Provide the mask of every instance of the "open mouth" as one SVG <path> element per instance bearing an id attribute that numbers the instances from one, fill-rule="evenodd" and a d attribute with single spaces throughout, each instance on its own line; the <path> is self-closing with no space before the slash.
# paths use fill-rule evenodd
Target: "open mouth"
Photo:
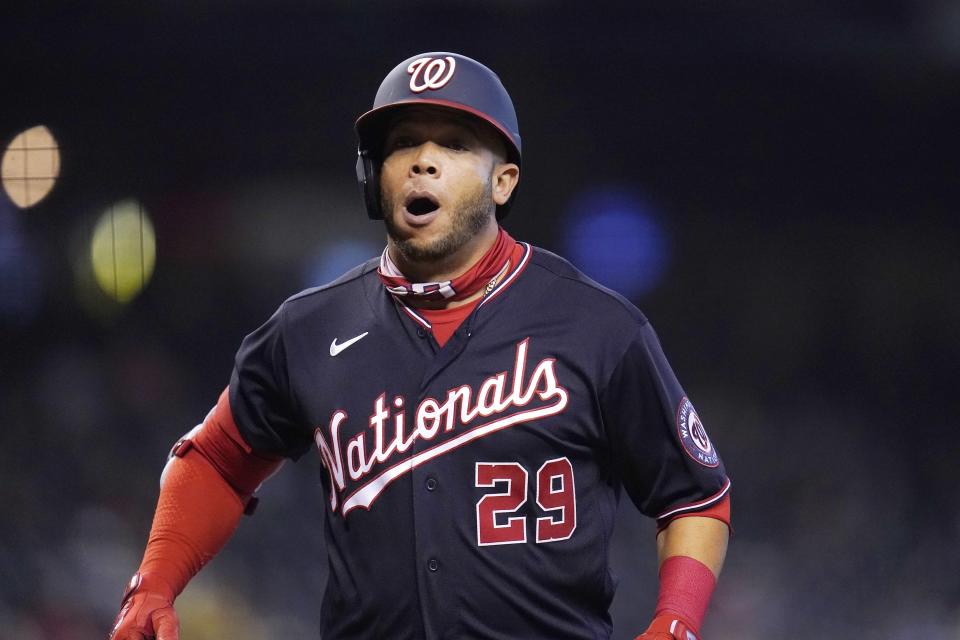
<path id="1" fill-rule="evenodd" d="M 438 209 L 439 205 L 433 196 L 425 195 L 409 198 L 405 206 L 406 210 L 413 215 L 419 216 L 431 213 Z"/>

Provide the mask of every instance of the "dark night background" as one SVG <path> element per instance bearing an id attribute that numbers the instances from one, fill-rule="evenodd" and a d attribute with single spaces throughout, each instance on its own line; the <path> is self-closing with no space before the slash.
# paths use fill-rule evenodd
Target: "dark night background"
<path id="1" fill-rule="evenodd" d="M 956 380 L 960 350 L 960 164 L 955 143 L 960 102 L 960 4 L 955 1 L 809 3 L 793 2 L 555 3 L 545 2 L 208 2 L 5 4 L 0 10 L 1 143 L 37 124 L 47 125 L 61 148 L 60 178 L 47 199 L 22 211 L 0 194 L 0 639 L 103 638 L 146 540 L 167 449 L 204 416 L 228 380 L 236 346 L 285 299 L 358 252 L 382 249 L 383 228 L 366 220 L 354 179 L 354 117 L 367 109 L 384 74 L 418 51 L 453 50 L 478 59 L 497 71 L 517 106 L 524 146 L 523 186 L 505 227 L 516 237 L 569 256 L 590 246 L 590 207 L 611 192 L 641 207 L 659 245 L 637 244 L 636 255 L 651 255 L 649 284 L 624 290 L 652 320 L 671 362 L 715 440 L 732 477 L 735 535 L 704 630 L 705 638 L 960 638 L 960 516 Z M 260 509 L 178 600 L 186 638 L 316 638 L 325 573 L 319 457 L 307 456 L 266 484 Z M 123 306 L 92 290 L 83 275 L 93 223 L 112 203 L 137 199 L 156 227 L 157 269 L 140 295 Z M 614 607 L 616 638 L 629 639 L 645 628 L 656 596 L 655 532 L 624 497 L 612 563 L 621 585 Z"/>

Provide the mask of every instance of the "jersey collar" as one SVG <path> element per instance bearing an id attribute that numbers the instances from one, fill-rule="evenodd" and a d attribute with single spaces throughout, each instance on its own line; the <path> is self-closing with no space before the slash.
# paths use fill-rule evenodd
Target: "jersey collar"
<path id="1" fill-rule="evenodd" d="M 520 274 L 528 265 L 532 252 L 531 246 L 524 242 L 517 242 L 520 253 L 520 257 L 505 276 L 499 279 L 496 285 L 488 292 L 484 296 L 477 305 L 477 309 L 488 303 L 514 283 Z M 421 314 L 407 304 L 403 297 L 391 294 L 402 310 L 417 323 L 428 330 L 432 330 L 432 324 Z"/>

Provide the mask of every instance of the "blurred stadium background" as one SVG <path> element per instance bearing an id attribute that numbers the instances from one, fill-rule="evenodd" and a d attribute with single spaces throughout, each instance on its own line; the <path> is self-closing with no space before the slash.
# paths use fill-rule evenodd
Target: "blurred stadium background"
<path id="1" fill-rule="evenodd" d="M 517 105 L 524 142 L 524 180 L 507 227 L 514 236 L 561 253 L 644 308 L 732 472 L 736 533 L 704 633 L 711 640 L 755 638 L 960 638 L 960 446 L 956 381 L 960 368 L 960 164 L 956 145 L 960 104 L 960 5 L 956 1 L 659 3 L 653 10 L 634 3 L 467 2 L 206 2 L 5 4 L 0 13 L 4 92 L 0 107 L 3 178 L 0 213 L 0 639 L 67 640 L 103 637 L 147 536 L 166 450 L 207 412 L 228 379 L 235 348 L 284 298 L 380 251 L 383 229 L 365 220 L 353 175 L 353 118 L 369 106 L 381 77 L 400 60 L 419 51 L 453 49 L 497 69 Z M 308 456 L 266 485 L 260 510 L 180 598 L 186 638 L 316 638 L 325 571 L 319 461 Z M 632 638 L 646 624 L 656 593 L 653 529 L 624 499 L 614 550 L 616 639 Z"/>

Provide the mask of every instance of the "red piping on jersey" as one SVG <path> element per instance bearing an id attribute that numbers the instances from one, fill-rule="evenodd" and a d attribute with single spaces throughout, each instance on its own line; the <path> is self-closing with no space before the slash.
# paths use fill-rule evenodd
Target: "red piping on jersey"
<path id="1" fill-rule="evenodd" d="M 531 253 L 531 249 L 529 244 L 522 242 L 517 242 L 524 248 L 524 252 L 518 263 L 517 267 L 498 285 L 488 294 L 483 298 L 478 306 L 482 306 L 488 302 L 505 289 L 512 283 L 527 266 Z"/>
<path id="2" fill-rule="evenodd" d="M 721 500 L 729 491 L 732 485 L 731 481 L 728 477 L 726 482 L 720 491 L 707 499 L 672 509 L 656 517 L 657 520 L 673 516 L 682 512 L 701 510 L 708 506 Z"/>
<path id="3" fill-rule="evenodd" d="M 417 314 L 406 304 L 402 300 L 395 296 L 394 298 L 400 306 L 402 310 L 406 312 L 409 316 L 428 330 L 432 329 L 432 325 L 428 321 Z"/>

